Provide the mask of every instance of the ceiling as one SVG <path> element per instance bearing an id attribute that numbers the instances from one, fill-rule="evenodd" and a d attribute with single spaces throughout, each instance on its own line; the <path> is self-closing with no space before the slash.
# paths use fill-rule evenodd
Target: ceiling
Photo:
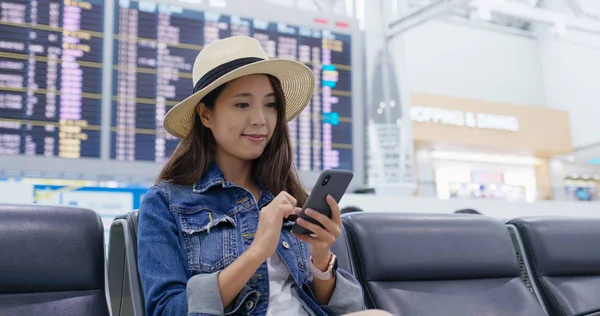
<path id="1" fill-rule="evenodd" d="M 600 21 L 600 0 L 495 0 L 495 2 L 504 3 L 513 3 L 533 8 L 536 7 L 543 8 L 563 13 L 580 18 L 596 21 Z M 488 12 L 481 12 L 476 9 L 477 0 L 472 0 L 469 5 L 462 6 L 452 11 L 453 16 L 485 23 L 497 26 L 527 31 L 532 31 L 533 22 L 527 19 L 519 18 L 513 16 L 491 13 L 490 17 Z M 406 0 L 408 10 L 413 11 L 435 3 L 443 1 L 444 0 Z"/>

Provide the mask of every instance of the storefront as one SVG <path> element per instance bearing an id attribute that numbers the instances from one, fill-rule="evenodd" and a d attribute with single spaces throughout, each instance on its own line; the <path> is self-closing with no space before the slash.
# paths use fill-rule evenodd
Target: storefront
<path id="1" fill-rule="evenodd" d="M 584 201 L 593 201 L 598 200 L 598 189 L 600 185 L 600 178 L 598 175 L 590 176 L 587 174 L 578 175 L 580 174 L 574 174 L 576 175 L 567 176 L 564 180 L 564 193 L 566 197 L 573 200 Z"/>
<path id="2" fill-rule="evenodd" d="M 585 148 L 581 148 L 572 154 L 556 157 L 551 162 L 551 169 L 556 186 L 564 188 L 560 192 L 556 192 L 555 198 L 563 200 L 588 201 L 596 201 L 600 200 L 600 159 L 596 158 L 600 156 L 600 145 L 592 145 Z"/>
<path id="3" fill-rule="evenodd" d="M 531 202 L 537 199 L 552 199 L 554 190 L 550 173 L 549 160 L 553 156 L 566 154 L 572 152 L 568 113 L 544 108 L 520 106 L 477 100 L 472 100 L 421 93 L 411 93 L 411 117 L 413 124 L 413 134 L 415 145 L 415 168 L 419 185 L 418 195 L 436 195 L 441 199 L 457 198 L 488 199 Z"/>

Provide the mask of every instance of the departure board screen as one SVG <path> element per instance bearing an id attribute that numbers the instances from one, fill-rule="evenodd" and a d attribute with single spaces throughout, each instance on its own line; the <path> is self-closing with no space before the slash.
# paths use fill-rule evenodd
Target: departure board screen
<path id="1" fill-rule="evenodd" d="M 90 157 L 100 157 L 101 92 L 103 41 L 103 0 L 80 1 L 68 0 L 53 1 L 33 0 L 0 1 L 0 155 L 21 155 L 69 158 Z"/>
<path id="2" fill-rule="evenodd" d="M 291 58 L 299 61 L 312 68 L 316 81 L 316 87 L 313 98 L 304 112 L 289 124 L 295 155 L 295 163 L 300 171 L 315 171 L 332 168 L 352 169 L 352 130 L 351 59 L 351 36 L 332 32 L 312 27 L 297 26 L 257 19 L 184 9 L 169 5 L 132 1 L 120 1 L 115 16 L 115 40 L 113 74 L 113 96 L 111 144 L 111 158 L 122 161 L 146 161 L 165 162 L 178 144 L 177 139 L 167 134 L 162 127 L 162 121 L 167 111 L 193 93 L 192 69 L 196 56 L 203 46 L 222 38 L 238 35 L 252 36 L 260 41 L 270 57 Z"/>

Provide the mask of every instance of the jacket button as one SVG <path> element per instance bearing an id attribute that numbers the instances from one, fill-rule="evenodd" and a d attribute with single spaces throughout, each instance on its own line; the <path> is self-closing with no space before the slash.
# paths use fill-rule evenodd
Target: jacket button
<path id="1" fill-rule="evenodd" d="M 284 241 L 282 244 L 282 245 L 285 249 L 289 249 L 289 247 L 290 247 L 288 243 Z"/>
<path id="2" fill-rule="evenodd" d="M 251 300 L 247 300 L 244 305 L 245 305 L 245 309 L 249 311 L 250 310 L 254 307 L 254 302 Z"/>

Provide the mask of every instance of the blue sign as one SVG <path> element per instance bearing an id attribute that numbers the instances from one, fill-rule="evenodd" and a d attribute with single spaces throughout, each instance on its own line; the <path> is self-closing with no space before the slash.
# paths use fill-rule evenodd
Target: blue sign
<path id="1" fill-rule="evenodd" d="M 335 65 L 327 64 L 329 65 L 323 65 L 322 67 L 323 75 L 322 82 L 322 86 L 326 87 L 335 88 L 337 84 L 338 76 L 339 76 L 336 69 Z"/>
<path id="2" fill-rule="evenodd" d="M 600 158 L 591 158 L 593 159 L 589 159 L 588 162 L 590 164 L 600 164 Z"/>
<path id="3" fill-rule="evenodd" d="M 143 196 L 147 193 L 147 189 L 142 187 L 118 188 L 96 187 L 75 187 L 51 185 L 34 185 L 34 203 L 48 198 L 52 195 L 57 194 L 59 200 L 59 204 L 64 204 L 62 193 L 75 192 L 87 192 L 92 193 L 96 192 L 111 193 L 127 193 L 131 194 L 133 203 L 129 209 L 134 210 L 139 208 Z M 78 206 L 76 201 L 68 201 L 67 204 L 71 206 Z"/>
<path id="4" fill-rule="evenodd" d="M 328 113 L 323 113 L 323 121 L 324 123 L 328 123 L 334 126 L 338 125 L 339 123 L 339 113 L 335 112 L 332 112 Z"/>

